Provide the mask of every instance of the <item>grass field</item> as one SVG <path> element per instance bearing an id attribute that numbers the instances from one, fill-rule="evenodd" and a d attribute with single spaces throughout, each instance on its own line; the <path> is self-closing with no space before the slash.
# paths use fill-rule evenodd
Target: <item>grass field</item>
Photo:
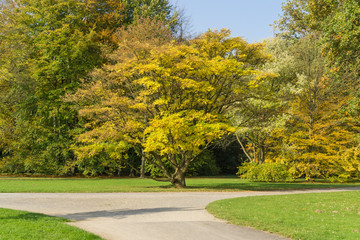
<path id="1" fill-rule="evenodd" d="M 128 178 L 110 179 L 63 178 L 20 178 L 0 177 L 0 192 L 6 193 L 17 192 L 105 192 L 149 192 L 172 191 L 247 191 L 252 190 L 256 191 L 275 190 L 303 189 L 320 188 L 351 187 L 357 186 L 360 187 L 360 183 L 349 183 L 345 184 L 327 183 L 308 183 L 304 182 L 290 183 L 270 183 L 250 182 L 235 177 L 221 178 L 189 178 L 186 180 L 188 188 L 184 189 L 177 189 L 173 187 L 167 182 L 159 182 L 149 179 Z"/>
<path id="2" fill-rule="evenodd" d="M 13 240 L 53 240 L 57 239 L 66 240 L 101 240 L 102 238 L 77 228 L 66 224 L 67 219 L 52 217 L 40 214 L 14 210 L 4 209 L 0 209 L 0 239 Z"/>
<path id="3" fill-rule="evenodd" d="M 249 226 L 266 231 L 278 233 L 291 239 L 312 240 L 351 240 L 360 239 L 360 191 L 355 191 L 351 192 L 324 193 L 310 194 L 303 194 L 276 196 L 271 196 L 251 197 L 231 199 L 217 201 L 209 204 L 207 208 L 209 212 L 219 218 L 227 220 L 232 223 L 245 226 Z"/>
<path id="4" fill-rule="evenodd" d="M 351 187 L 360 186 L 360 183 L 348 183 L 344 184 L 328 183 L 309 183 L 305 182 L 289 183 L 272 183 L 250 182 L 235 177 L 221 178 L 187 178 L 187 189 L 177 189 L 173 187 L 167 182 L 160 182 L 149 179 L 129 178 L 107 179 L 68 178 L 20 178 L 0 177 L 0 192 L 60 192 L 147 192 L 176 191 L 247 191 L 252 190 L 256 191 L 277 190 L 302 189 L 321 188 Z"/>

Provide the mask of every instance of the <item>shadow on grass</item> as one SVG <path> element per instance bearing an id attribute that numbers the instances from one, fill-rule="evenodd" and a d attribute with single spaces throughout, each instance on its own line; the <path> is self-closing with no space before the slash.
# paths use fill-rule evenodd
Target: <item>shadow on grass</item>
<path id="1" fill-rule="evenodd" d="M 314 183 L 312 182 L 307 183 L 300 182 L 302 183 L 277 183 L 255 182 L 237 183 L 207 183 L 199 184 L 195 183 L 189 184 L 186 188 L 182 189 L 178 189 L 171 185 L 163 186 L 157 186 L 157 188 L 169 190 L 190 191 L 270 191 L 293 190 L 318 189 L 325 189 L 344 188 L 359 187 L 360 189 L 360 184 L 351 184 L 329 183 Z M 154 188 L 156 187 L 147 187 L 150 188 Z"/>

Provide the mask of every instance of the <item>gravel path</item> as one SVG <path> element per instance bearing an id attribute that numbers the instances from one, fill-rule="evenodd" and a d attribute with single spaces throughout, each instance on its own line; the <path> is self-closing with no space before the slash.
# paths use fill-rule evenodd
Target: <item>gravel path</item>
<path id="1" fill-rule="evenodd" d="M 256 240 L 286 239 L 279 236 L 248 228 L 228 224 L 215 218 L 205 210 L 206 205 L 215 200 L 238 197 L 303 193 L 354 190 L 360 190 L 360 188 L 343 188 L 345 189 L 266 192 L 196 192 L 154 193 L 4 193 L 0 194 L 0 207 L 37 212 L 55 216 L 64 217 L 75 221 L 70 224 L 94 233 L 108 240 L 159 240 L 163 239 L 176 240 Z"/>

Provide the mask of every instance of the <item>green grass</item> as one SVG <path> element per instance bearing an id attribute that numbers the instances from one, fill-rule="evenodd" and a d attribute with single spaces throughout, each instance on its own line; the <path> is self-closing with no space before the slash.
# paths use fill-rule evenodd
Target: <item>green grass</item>
<path id="1" fill-rule="evenodd" d="M 56 239 L 67 240 L 101 240 L 102 238 L 72 226 L 66 225 L 67 219 L 52 217 L 46 215 L 21 211 L 5 209 L 0 209 L 0 239 L 13 240 L 52 240 Z"/>
<path id="2" fill-rule="evenodd" d="M 348 183 L 344 184 L 328 183 L 308 183 L 304 182 L 288 183 L 268 183 L 250 182 L 235 177 L 219 178 L 189 178 L 186 180 L 188 188 L 184 189 L 177 189 L 173 187 L 167 182 L 159 182 L 149 179 L 128 178 L 106 179 L 69 178 L 22 178 L 0 177 L 0 192 L 4 193 L 19 192 L 107 192 L 153 192 L 176 191 L 255 191 L 278 190 L 303 189 L 322 188 L 349 187 L 360 187 L 360 183 Z"/>
<path id="3" fill-rule="evenodd" d="M 278 233 L 291 239 L 312 240 L 351 240 L 360 239 L 360 191 L 353 191 L 351 192 L 323 193 L 311 194 L 303 194 L 276 196 L 271 196 L 251 197 L 221 200 L 211 203 L 207 206 L 208 211 L 217 217 L 238 225 L 249 226 L 266 231 Z"/>

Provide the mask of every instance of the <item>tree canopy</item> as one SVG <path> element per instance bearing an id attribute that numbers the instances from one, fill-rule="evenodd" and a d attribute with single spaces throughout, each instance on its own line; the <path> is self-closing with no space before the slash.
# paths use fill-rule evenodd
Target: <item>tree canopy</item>
<path id="1" fill-rule="evenodd" d="M 135 11 L 137 18 L 143 14 L 139 9 L 148 9 L 145 14 L 162 18 L 171 19 L 171 6 L 168 1 L 162 1 L 156 9 L 150 8 L 156 1 L 142 1 L 132 2 L 131 7 L 126 7 L 125 1 L 99 0 L 80 1 L 74 0 L 46 0 L 42 1 L 22 0 L 8 0 L 2 5 L 0 16 L 0 37 L 2 57 L 0 63 L 1 81 L 1 127 L 4 137 L 1 141 L 2 164 L 4 171 L 16 173 L 61 174 L 67 174 L 75 171 L 73 163 L 76 158 L 72 150 L 72 146 L 77 129 L 82 127 L 81 120 L 69 102 L 63 101 L 63 97 L 68 93 L 76 91 L 87 74 L 96 67 L 100 67 L 105 61 L 102 55 L 104 51 L 110 51 L 114 50 L 113 35 L 118 28 L 131 25 L 135 18 L 135 14 L 129 13 Z"/>
<path id="2" fill-rule="evenodd" d="M 120 39 L 118 50 L 110 55 L 111 63 L 93 72 L 93 79 L 73 97 L 84 105 L 79 112 L 89 120 L 89 130 L 78 137 L 85 144 L 80 150 L 91 147 L 95 149 L 98 144 L 102 144 L 104 140 L 116 145 L 124 146 L 124 152 L 130 147 L 144 150 L 146 154 L 146 160 L 157 168 L 175 185 L 181 187 L 185 186 L 185 175 L 190 163 L 197 160 L 197 156 L 201 153 L 216 140 L 233 131 L 223 113 L 235 104 L 241 101 L 250 87 L 252 76 L 257 73 L 251 66 L 252 62 L 261 61 L 266 57 L 261 54 L 261 45 L 250 45 L 240 38 L 229 38 L 229 30 L 210 31 L 197 38 L 191 40 L 186 44 L 179 43 L 163 38 L 171 34 L 164 34 L 164 27 L 159 21 L 156 25 L 151 21 L 137 25 L 125 39 Z M 139 37 L 138 33 L 143 33 L 143 29 L 147 29 L 143 36 Z M 124 48 L 128 49 L 130 53 L 124 53 Z"/>
<path id="3" fill-rule="evenodd" d="M 273 38 L 260 43 L 250 44 L 240 37 L 231 37 L 230 30 L 210 30 L 196 37 L 186 37 L 184 31 L 186 20 L 184 14 L 166 0 L 3 0 L 0 9 L 0 172 L 11 174 L 23 174 L 107 176 L 121 175 L 123 170 L 128 173 L 165 178 L 178 187 L 184 187 L 186 173 L 198 171 L 203 163 L 218 172 L 219 161 L 228 162 L 215 152 L 237 141 L 243 154 L 232 153 L 233 164 L 247 162 L 240 167 L 239 174 L 252 180 L 275 181 L 302 178 L 309 180 L 322 178 L 333 181 L 343 181 L 360 177 L 359 120 L 360 107 L 359 76 L 359 20 L 360 4 L 358 0 L 287 0 L 283 5 L 283 14 L 276 23 L 279 33 Z"/>

